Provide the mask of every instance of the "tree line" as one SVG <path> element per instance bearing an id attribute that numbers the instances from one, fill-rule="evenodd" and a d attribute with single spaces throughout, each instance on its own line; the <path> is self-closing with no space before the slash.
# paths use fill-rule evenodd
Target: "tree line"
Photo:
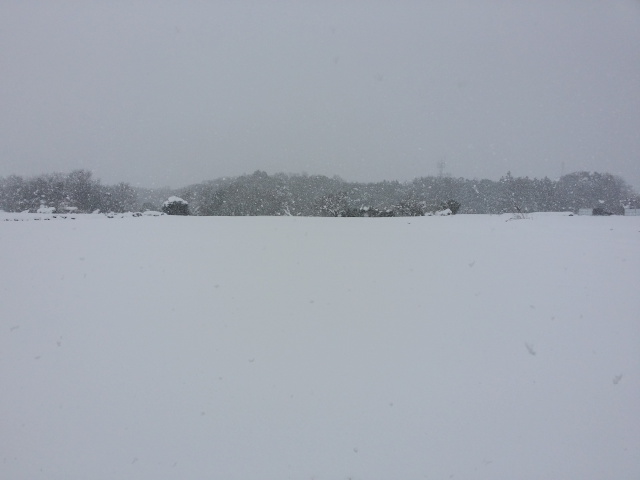
<path id="1" fill-rule="evenodd" d="M 336 177 L 313 175 L 268 174 L 257 170 L 253 174 L 189 186 L 180 190 L 178 195 L 189 202 L 192 214 L 201 215 L 279 215 L 312 216 L 405 216 L 422 215 L 449 208 L 454 213 L 496 214 L 514 212 L 576 211 L 581 208 L 600 208 L 615 214 L 623 214 L 625 205 L 635 205 L 640 203 L 638 196 L 624 180 L 608 173 L 577 172 L 566 175 L 557 180 L 522 177 L 513 177 L 509 172 L 498 180 L 473 180 L 443 176 L 419 177 L 410 182 L 387 181 L 368 183 L 348 182 Z"/>
<path id="2" fill-rule="evenodd" d="M 4 178 L 0 177 L 0 210 L 11 212 L 35 212 L 42 207 L 52 207 L 59 212 L 70 210 L 86 213 L 90 213 L 96 210 L 106 212 L 124 212 L 138 209 L 138 194 L 128 183 L 120 183 L 116 185 L 102 185 L 99 180 L 94 179 L 91 172 L 86 170 L 76 170 L 66 174 L 58 173 L 46 174 L 27 179 L 14 175 Z"/>
<path id="3" fill-rule="evenodd" d="M 67 174 L 56 173 L 27 178 L 14 175 L 0 178 L 0 210 L 9 212 L 36 211 L 42 207 L 54 207 L 58 212 L 71 209 L 80 212 L 119 212 L 149 210 L 161 210 L 164 201 L 171 196 L 177 196 L 187 201 L 191 215 L 220 216 L 273 216 L 282 215 L 307 216 L 415 216 L 448 209 L 453 213 L 497 214 L 511 212 L 576 211 L 581 208 L 596 208 L 616 214 L 623 214 L 623 206 L 640 207 L 640 198 L 623 179 L 608 173 L 574 172 L 558 179 L 515 177 L 508 173 L 498 180 L 474 180 L 444 176 L 419 177 L 409 182 L 388 181 L 365 183 L 345 181 L 338 177 L 300 174 L 269 174 L 261 171 L 237 177 L 216 179 L 178 189 L 145 189 L 122 183 L 115 185 L 103 185 L 86 170 L 77 170 Z"/>

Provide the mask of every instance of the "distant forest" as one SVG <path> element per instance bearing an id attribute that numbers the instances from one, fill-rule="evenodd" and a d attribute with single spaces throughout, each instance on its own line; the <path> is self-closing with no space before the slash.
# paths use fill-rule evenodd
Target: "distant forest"
<path id="1" fill-rule="evenodd" d="M 237 177 L 216 179 L 178 189 L 150 189 L 134 187 L 127 183 L 104 185 L 87 170 L 77 170 L 67 174 L 55 173 L 26 178 L 14 175 L 0 178 L 0 210 L 8 212 L 35 212 L 44 207 L 55 208 L 56 212 L 73 211 L 83 213 L 161 210 L 165 200 L 175 195 L 188 202 L 190 215 L 215 216 L 410 216 L 423 215 L 448 208 L 454 213 L 481 214 L 498 214 L 512 212 L 576 211 L 581 208 L 595 208 L 615 214 L 624 214 L 624 206 L 640 208 L 640 196 L 622 179 L 609 173 L 575 172 L 554 180 L 512 176 L 509 172 L 498 180 L 472 180 L 447 176 L 431 176 L 417 178 L 410 182 L 386 181 L 371 183 L 348 182 L 338 177 L 300 174 L 268 174 L 261 171 Z"/>

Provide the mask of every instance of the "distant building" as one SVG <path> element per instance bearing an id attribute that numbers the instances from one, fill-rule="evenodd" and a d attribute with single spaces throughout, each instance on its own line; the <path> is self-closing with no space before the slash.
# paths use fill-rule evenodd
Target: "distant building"
<path id="1" fill-rule="evenodd" d="M 640 216 L 640 208 L 625 208 L 624 211 L 624 215 L 627 216 Z"/>
<path id="2" fill-rule="evenodd" d="M 593 215 L 593 209 L 591 208 L 582 208 L 578 210 L 578 215 L 590 216 Z"/>

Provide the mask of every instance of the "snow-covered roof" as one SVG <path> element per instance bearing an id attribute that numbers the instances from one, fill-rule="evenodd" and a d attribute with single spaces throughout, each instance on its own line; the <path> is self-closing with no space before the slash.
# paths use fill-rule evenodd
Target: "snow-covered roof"
<path id="1" fill-rule="evenodd" d="M 181 198 L 176 196 L 172 196 L 162 204 L 165 206 L 168 205 L 172 203 L 177 203 L 188 204 L 188 202 Z"/>

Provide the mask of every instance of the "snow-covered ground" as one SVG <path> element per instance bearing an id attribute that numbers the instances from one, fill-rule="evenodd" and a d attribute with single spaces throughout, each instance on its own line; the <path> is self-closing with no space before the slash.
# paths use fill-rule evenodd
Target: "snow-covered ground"
<path id="1" fill-rule="evenodd" d="M 470 216 L 368 219 L 193 217 L 112 218 L 76 215 L 76 220 L 35 221 L 27 214 L 0 214 L 0 478 L 15 480 L 124 479 L 147 480 L 174 479 L 640 479 L 640 217 L 583 217 L 535 213 L 530 219 L 507 221 L 509 216 Z"/>

